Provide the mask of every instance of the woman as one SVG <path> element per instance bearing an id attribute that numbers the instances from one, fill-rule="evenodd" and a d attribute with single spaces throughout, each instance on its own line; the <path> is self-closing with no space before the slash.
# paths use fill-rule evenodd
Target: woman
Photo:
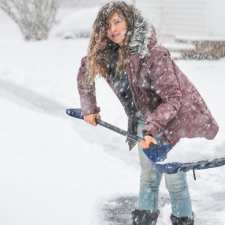
<path id="1" fill-rule="evenodd" d="M 158 195 L 161 175 L 147 157 L 144 153 L 145 149 L 151 149 L 151 145 L 159 142 L 169 144 L 173 146 L 182 138 L 204 137 L 208 139 L 213 139 L 218 131 L 218 126 L 208 109 L 202 98 L 194 86 L 180 70 L 171 58 L 169 51 L 165 48 L 157 44 L 156 34 L 154 29 L 133 6 L 129 5 L 122 1 L 113 1 L 103 6 L 100 10 L 94 23 L 87 56 L 82 59 L 81 66 L 78 75 L 78 88 L 80 96 L 81 106 L 85 121 L 96 126 L 96 118 L 100 117 L 100 108 L 97 107 L 95 93 L 95 77 L 98 75 L 104 77 L 123 105 L 128 118 L 128 133 L 143 135 L 143 139 L 139 144 L 139 152 L 141 169 L 140 188 L 138 207 L 132 213 L 133 225 L 152 225 L 156 224 L 159 213 L 158 204 Z M 170 195 L 172 209 L 171 220 L 173 225 L 193 225 L 194 221 L 191 202 L 185 173 L 181 172 L 173 175 L 165 175 L 166 185 Z M 134 144 L 128 140 L 129 147 L 132 148 Z"/>

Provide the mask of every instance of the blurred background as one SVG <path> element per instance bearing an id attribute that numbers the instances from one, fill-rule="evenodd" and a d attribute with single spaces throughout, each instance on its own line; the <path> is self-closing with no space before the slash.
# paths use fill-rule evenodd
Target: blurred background
<path id="1" fill-rule="evenodd" d="M 130 225 L 130 211 L 135 207 L 139 185 L 139 168 L 137 150 L 129 151 L 124 138 L 103 128 L 87 126 L 84 122 L 69 118 L 64 114 L 67 107 L 81 107 L 76 81 L 81 59 L 87 52 L 92 24 L 100 7 L 108 1 L 98 0 L 0 0 L 0 225 L 7 225 Z M 225 108 L 224 104 L 225 88 L 225 0 L 135 0 L 126 2 L 134 4 L 156 28 L 158 35 L 158 42 L 169 49 L 175 62 L 199 90 L 220 127 L 219 133 L 214 140 L 207 144 L 203 141 L 190 141 L 180 150 L 187 154 L 187 161 L 192 161 L 197 154 L 203 159 L 211 159 L 225 157 Z M 190 188 L 197 225 L 225 225 L 225 178 L 224 167 L 197 172 L 197 182 L 192 179 L 192 173 L 188 173 Z M 103 79 L 96 79 L 96 95 L 102 119 L 127 130 L 127 117 L 119 101 Z M 168 225 L 171 212 L 168 193 L 163 184 L 160 195 L 160 217 L 157 225 Z"/>
<path id="2" fill-rule="evenodd" d="M 225 21 L 225 4 L 223 0 L 151 0 L 127 0 L 127 2 L 135 5 L 156 28 L 160 41 L 170 49 L 175 58 L 217 59 L 225 56 L 225 29 L 222 28 Z M 79 0 L 28 0 L 0 0 L 1 15 L 4 11 L 17 24 L 25 39 L 30 40 L 39 40 L 46 39 L 50 36 L 56 36 L 63 39 L 71 39 L 83 37 L 88 37 L 90 33 L 92 23 L 100 6 L 109 1 L 103 0 L 95 0 L 89 1 Z M 3 19 L 0 25 L 3 25 Z"/>

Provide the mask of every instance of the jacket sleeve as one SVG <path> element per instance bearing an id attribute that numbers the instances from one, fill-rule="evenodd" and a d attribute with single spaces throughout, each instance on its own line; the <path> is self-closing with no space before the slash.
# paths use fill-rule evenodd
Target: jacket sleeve
<path id="1" fill-rule="evenodd" d="M 176 115 L 180 109 L 181 103 L 182 94 L 177 76 L 176 76 L 172 59 L 171 60 L 169 51 L 165 48 L 159 46 L 152 50 L 152 55 L 150 56 L 151 60 L 150 72 L 149 75 L 152 83 L 152 87 L 155 92 L 161 97 L 162 101 L 155 110 L 147 113 L 145 120 L 145 134 L 149 134 L 155 136 L 162 129 L 166 126 L 168 122 L 172 120 Z"/>
<path id="2" fill-rule="evenodd" d="M 99 106 L 98 108 L 97 106 L 96 99 L 95 86 L 95 82 L 93 81 L 88 80 L 88 75 L 86 69 L 86 57 L 83 57 L 81 61 L 81 66 L 80 66 L 77 78 L 77 86 L 80 97 L 80 102 L 81 106 L 82 114 L 85 115 L 96 113 L 98 113 L 100 110 Z"/>

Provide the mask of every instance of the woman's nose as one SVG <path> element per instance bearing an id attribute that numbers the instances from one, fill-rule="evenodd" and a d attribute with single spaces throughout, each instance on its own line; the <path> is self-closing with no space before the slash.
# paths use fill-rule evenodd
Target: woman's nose
<path id="1" fill-rule="evenodd" d="M 114 33 L 116 30 L 116 26 L 115 25 L 111 25 L 110 30 L 111 33 Z"/>

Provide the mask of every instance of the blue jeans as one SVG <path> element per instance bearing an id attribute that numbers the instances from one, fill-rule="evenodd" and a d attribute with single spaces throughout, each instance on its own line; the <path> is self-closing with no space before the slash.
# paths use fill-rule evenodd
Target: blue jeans
<path id="1" fill-rule="evenodd" d="M 158 211 L 158 202 L 159 188 L 162 176 L 162 174 L 155 168 L 153 163 L 149 160 L 145 154 L 143 149 L 138 146 L 140 164 L 141 168 L 140 187 L 138 206 L 139 210 L 149 210 L 153 212 Z M 186 173 L 180 172 L 176 174 L 165 174 L 165 180 L 166 186 L 169 192 L 171 202 L 172 210 L 172 214 L 177 217 L 192 217 L 192 207 L 188 187 L 186 176 Z M 144 127 L 144 123 L 140 120 L 138 123 L 138 135 L 142 137 L 142 131 Z"/>

